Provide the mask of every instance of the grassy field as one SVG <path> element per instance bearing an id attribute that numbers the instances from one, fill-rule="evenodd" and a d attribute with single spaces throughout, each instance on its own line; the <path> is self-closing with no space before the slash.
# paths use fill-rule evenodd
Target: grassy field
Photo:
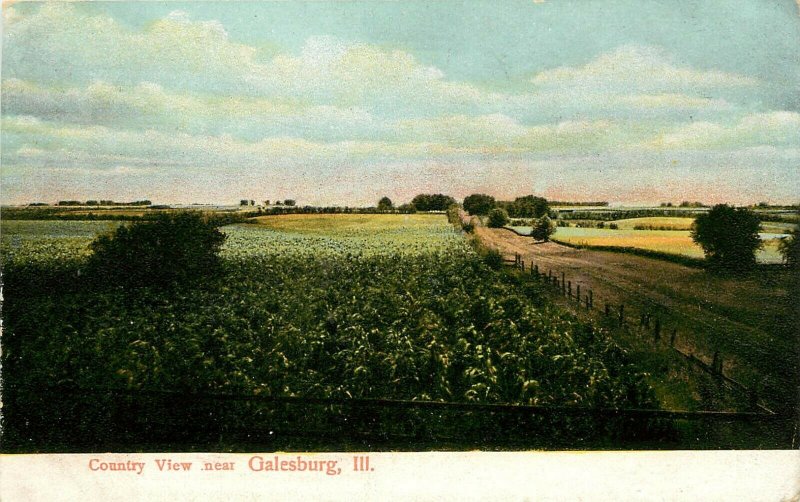
<path id="1" fill-rule="evenodd" d="M 634 248 L 663 253 L 686 256 L 692 258 L 704 258 L 703 249 L 692 241 L 689 231 L 669 230 L 619 230 L 591 228 L 559 227 L 551 238 L 555 241 L 580 246 L 595 246 L 625 248 Z M 759 263 L 770 264 L 782 263 L 783 258 L 778 249 L 778 241 L 775 234 L 762 234 L 762 237 L 767 237 L 764 248 L 758 251 L 756 256 Z M 511 227 L 524 235 L 530 232 L 530 227 Z"/>

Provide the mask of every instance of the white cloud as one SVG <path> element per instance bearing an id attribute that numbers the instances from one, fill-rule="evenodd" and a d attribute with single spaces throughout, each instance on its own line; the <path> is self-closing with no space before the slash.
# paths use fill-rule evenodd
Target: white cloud
<path id="1" fill-rule="evenodd" d="M 634 90 L 661 93 L 677 92 L 699 88 L 709 88 L 751 86 L 756 85 L 759 81 L 750 77 L 713 70 L 705 71 L 675 65 L 664 51 L 654 47 L 630 45 L 620 47 L 609 53 L 600 56 L 581 67 L 561 67 L 541 72 L 535 75 L 531 81 L 538 86 L 568 86 L 582 89 L 588 92 L 597 91 L 609 91 Z"/>
<path id="2" fill-rule="evenodd" d="M 684 149 L 729 148 L 736 149 L 754 146 L 775 146 L 800 147 L 800 114 L 786 111 L 746 115 L 735 124 L 727 125 L 709 122 L 698 122 L 682 126 L 658 136 L 645 145 L 651 148 Z"/>

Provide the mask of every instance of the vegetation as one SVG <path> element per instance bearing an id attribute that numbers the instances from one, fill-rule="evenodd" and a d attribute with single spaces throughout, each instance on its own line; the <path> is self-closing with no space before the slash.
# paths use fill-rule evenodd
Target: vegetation
<path id="1" fill-rule="evenodd" d="M 120 226 L 111 234 L 104 234 L 97 237 L 90 247 L 93 253 L 88 264 L 88 269 L 108 284 L 117 284 L 129 287 L 143 287 L 147 286 L 164 287 L 205 278 L 219 269 L 218 253 L 226 237 L 210 221 L 197 212 L 184 212 L 172 214 L 162 214 L 154 222 L 135 222 L 126 226 Z"/>
<path id="2" fill-rule="evenodd" d="M 501 228 L 509 223 L 509 218 L 508 214 L 504 209 L 500 208 L 496 208 L 489 211 L 487 225 L 492 228 Z"/>
<path id="3" fill-rule="evenodd" d="M 443 194 L 419 194 L 413 198 L 411 204 L 419 211 L 445 211 L 452 205 L 457 202 L 451 197 Z"/>
<path id="4" fill-rule="evenodd" d="M 141 390 L 335 398 L 382 398 L 468 402 L 651 408 L 658 405 L 644 379 L 605 333 L 550 306 L 535 285 L 491 268 L 440 215 L 374 215 L 357 224 L 358 215 L 303 216 L 261 217 L 258 224 L 227 227 L 220 257 L 221 274 L 196 283 L 176 282 L 172 288 L 100 288 L 77 272 L 97 257 L 59 256 L 32 266 L 17 266 L 25 257 L 11 264 L 6 272 L 7 303 L 4 310 L 4 448 L 28 451 L 61 442 L 67 450 L 75 442 L 122 438 L 134 421 L 118 403 L 106 400 L 84 403 L 75 410 L 71 398 L 41 398 L 43 388 L 66 383 L 81 388 L 108 387 Z M 140 263 L 122 245 L 173 259 L 173 251 L 191 252 L 160 230 L 165 225 L 211 250 L 221 242 L 214 227 L 183 214 L 159 224 L 135 224 L 94 246 L 96 252 Z M 589 438 L 629 434 L 629 424 L 560 418 L 534 431 L 547 441 L 568 437 L 579 444 Z M 507 425 L 488 415 L 484 418 L 461 414 L 453 419 L 451 435 L 471 426 L 490 434 L 507 434 Z M 249 423 L 253 410 L 228 402 L 222 411 L 183 418 L 201 429 L 221 413 L 233 424 Z M 293 425 L 328 424 L 339 415 L 337 409 L 305 406 Z M 439 425 L 439 418 L 413 415 L 397 418 L 395 411 L 374 433 L 405 422 L 415 431 Z M 41 278 L 55 273 L 49 288 L 41 288 Z M 54 426 L 56 420 L 71 424 L 68 428 Z M 157 418 L 136 413 L 135 420 Z M 273 420 L 290 420 L 284 415 L 271 415 Z M 178 252 L 177 267 L 185 265 Z"/>
<path id="5" fill-rule="evenodd" d="M 519 218 L 538 218 L 548 213 L 549 209 L 549 204 L 545 198 L 530 195 L 516 198 L 513 202 L 507 202 L 501 201 L 497 203 L 497 206 L 506 210 L 510 217 Z"/>
<path id="6" fill-rule="evenodd" d="M 550 240 L 550 236 L 556 231 L 556 227 L 547 215 L 544 215 L 536 221 L 536 223 L 533 227 L 530 234 L 536 241 L 544 241 L 546 242 Z"/>
<path id="7" fill-rule="evenodd" d="M 394 206 L 390 198 L 385 196 L 378 201 L 377 208 L 380 211 L 387 211 L 391 210 L 395 207 Z"/>
<path id="8" fill-rule="evenodd" d="M 779 250 L 784 259 L 784 262 L 791 267 L 798 267 L 800 264 L 800 228 L 795 228 L 792 232 L 789 237 L 782 239 L 779 245 Z"/>
<path id="9" fill-rule="evenodd" d="M 591 228 L 567 227 L 559 224 L 551 240 L 564 244 L 594 249 L 607 248 L 630 249 L 636 248 L 648 252 L 653 252 L 686 257 L 693 259 L 704 259 L 703 249 L 693 241 L 689 231 L 664 230 L 628 230 L 609 228 Z M 779 239 L 765 239 L 763 248 L 756 253 L 757 263 L 768 264 L 777 264 L 783 261 L 778 249 Z M 513 226 L 514 230 L 523 235 L 530 235 L 533 226 Z M 611 223 L 610 227 L 616 224 Z"/>
<path id="10" fill-rule="evenodd" d="M 463 202 L 463 208 L 471 215 L 485 216 L 495 207 L 496 203 L 494 197 L 483 194 L 473 194 L 466 197 Z"/>
<path id="11" fill-rule="evenodd" d="M 707 214 L 699 215 L 695 221 L 691 234 L 692 240 L 701 246 L 709 263 L 716 267 L 733 270 L 741 270 L 750 268 L 756 264 L 756 251 L 764 246 L 759 236 L 760 220 L 752 211 L 744 208 L 734 208 L 724 204 L 714 206 Z"/>

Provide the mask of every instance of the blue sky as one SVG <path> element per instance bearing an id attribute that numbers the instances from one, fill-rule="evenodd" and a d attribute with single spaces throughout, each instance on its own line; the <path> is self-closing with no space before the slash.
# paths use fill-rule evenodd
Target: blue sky
<path id="1" fill-rule="evenodd" d="M 796 202 L 800 191 L 800 19 L 795 1 L 680 2 L 531 0 L 518 2 L 112 2 L 3 4 L 1 195 L 5 204 L 66 198 L 147 198 L 162 202 L 235 202 L 241 198 L 268 199 L 294 198 L 310 204 L 372 204 L 383 194 L 404 202 L 420 191 L 444 191 L 460 198 L 477 190 L 505 198 L 534 193 L 552 198 L 638 202 L 701 200 L 708 202 Z"/>

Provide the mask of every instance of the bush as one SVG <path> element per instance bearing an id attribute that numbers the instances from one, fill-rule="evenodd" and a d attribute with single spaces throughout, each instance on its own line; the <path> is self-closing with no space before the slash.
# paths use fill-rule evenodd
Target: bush
<path id="1" fill-rule="evenodd" d="M 473 223 L 471 222 L 465 222 L 467 223 L 462 223 L 462 230 L 466 232 L 467 233 L 473 233 L 475 228 Z"/>
<path id="2" fill-rule="evenodd" d="M 790 236 L 782 239 L 779 245 L 779 250 L 783 257 L 786 264 L 791 267 L 797 267 L 800 262 L 800 245 L 797 244 L 800 236 L 800 228 L 796 228 L 791 232 Z"/>
<path id="3" fill-rule="evenodd" d="M 483 256 L 484 262 L 491 268 L 495 270 L 501 269 L 503 265 L 503 257 L 501 253 L 497 250 L 493 248 L 489 248 Z"/>
<path id="4" fill-rule="evenodd" d="M 508 213 L 504 210 L 499 208 L 495 208 L 489 212 L 488 219 L 488 226 L 494 228 L 499 228 L 504 226 L 509 223 L 509 218 Z"/>
<path id="5" fill-rule="evenodd" d="M 703 248 L 706 258 L 711 265 L 729 270 L 741 270 L 749 268 L 755 265 L 755 252 L 764 245 L 759 236 L 760 222 L 758 216 L 750 210 L 743 208 L 736 208 L 723 204 L 714 206 L 708 213 L 699 215 L 694 222 L 691 234 L 693 240 Z"/>
<path id="6" fill-rule="evenodd" d="M 471 215 L 487 215 L 491 209 L 495 208 L 495 201 L 494 197 L 483 194 L 473 194 L 466 197 L 463 202 L 463 208 Z"/>
<path id="7" fill-rule="evenodd" d="M 194 212 L 184 212 L 169 214 L 161 214 L 152 222 L 137 222 L 117 228 L 114 233 L 97 237 L 91 244 L 92 254 L 88 267 L 104 283 L 135 287 L 151 286 L 162 287 L 202 278 L 214 273 L 219 267 L 218 253 L 226 237 L 216 228 L 215 223 Z"/>
<path id="8" fill-rule="evenodd" d="M 545 215 L 538 219 L 532 229 L 531 236 L 538 241 L 544 241 L 546 242 L 550 240 L 550 236 L 555 232 L 555 226 L 549 217 Z"/>

